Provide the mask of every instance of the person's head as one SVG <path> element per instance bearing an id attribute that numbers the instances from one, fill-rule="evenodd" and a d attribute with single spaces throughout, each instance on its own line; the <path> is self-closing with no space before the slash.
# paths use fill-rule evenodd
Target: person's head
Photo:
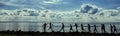
<path id="1" fill-rule="evenodd" d="M 112 26 L 112 24 L 109 25 Z"/>
<path id="2" fill-rule="evenodd" d="M 46 24 L 45 22 L 44 24 Z"/>
<path id="3" fill-rule="evenodd" d="M 102 23 L 101 25 L 103 25 Z"/>
<path id="4" fill-rule="evenodd" d="M 62 26 L 64 26 L 64 23 L 62 23 Z"/>
<path id="5" fill-rule="evenodd" d="M 78 24 L 76 23 L 75 23 L 76 25 Z"/>
<path id="6" fill-rule="evenodd" d="M 113 26 L 115 26 L 114 24 Z"/>
<path id="7" fill-rule="evenodd" d="M 52 22 L 48 23 L 51 24 L 51 23 Z"/>
<path id="8" fill-rule="evenodd" d="M 62 24 L 64 24 L 63 22 Z"/>
<path id="9" fill-rule="evenodd" d="M 100 24 L 103 26 L 104 26 L 104 24 Z"/>
<path id="10" fill-rule="evenodd" d="M 89 23 L 88 25 L 90 25 Z"/>
<path id="11" fill-rule="evenodd" d="M 83 25 L 82 23 L 81 25 Z"/>
<path id="12" fill-rule="evenodd" d="M 72 26 L 71 23 L 70 26 Z"/>

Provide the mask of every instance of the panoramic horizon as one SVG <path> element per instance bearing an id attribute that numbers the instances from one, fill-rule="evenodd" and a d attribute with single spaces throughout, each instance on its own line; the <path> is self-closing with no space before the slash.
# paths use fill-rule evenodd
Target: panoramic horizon
<path id="1" fill-rule="evenodd" d="M 84 26 L 87 26 L 88 22 L 92 27 L 93 25 L 102 26 L 99 24 L 105 24 L 107 32 L 110 32 L 110 27 L 109 29 L 110 24 L 115 25 L 116 25 L 116 26 L 118 30 L 119 33 L 120 31 L 120 27 L 119 29 L 120 25 L 120 2 L 119 2 L 120 0 L 0 0 L 0 31 L 10 30 L 14 30 L 16 31 L 20 30 L 25 31 L 43 31 L 42 26 L 45 23 L 49 24 L 51 22 L 53 26 L 54 30 L 56 30 L 56 31 L 60 29 L 61 25 L 61 23 L 65 23 L 65 26 L 69 26 L 71 23 L 73 27 L 75 23 L 77 23 L 79 27 L 80 26 L 82 22 Z M 99 29 L 100 31 L 100 27 L 98 27 L 98 32 L 100 32 Z M 66 28 L 67 32 L 69 30 L 68 27 Z M 55 26 L 59 26 L 60 27 L 55 27 Z M 93 26 L 92 29 L 93 31 Z M 73 29 L 75 29 L 74 27 Z M 48 31 L 50 31 L 49 29 Z"/>

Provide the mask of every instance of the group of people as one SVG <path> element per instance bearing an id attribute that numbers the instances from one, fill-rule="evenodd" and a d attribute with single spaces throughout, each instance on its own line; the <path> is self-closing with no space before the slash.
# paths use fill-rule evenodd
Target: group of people
<path id="1" fill-rule="evenodd" d="M 78 31 L 78 27 L 82 27 L 81 28 L 82 33 L 83 32 L 85 31 L 84 27 L 87 27 L 88 28 L 88 32 L 91 32 L 91 27 L 95 28 L 92 30 L 94 30 L 94 34 L 95 33 L 99 32 L 97 31 L 97 27 L 100 27 L 100 26 L 95 26 L 97 25 L 91 26 L 89 23 L 88 26 L 83 26 L 83 24 L 80 25 L 82 26 L 78 26 L 78 24 L 76 23 L 74 25 L 77 33 Z M 110 24 L 110 27 L 111 33 L 117 33 L 117 30 L 115 25 Z M 106 30 L 104 29 L 106 29 L 104 24 L 101 24 L 101 32 L 104 33 L 106 33 Z M 65 32 L 65 26 L 63 22 L 62 24 L 61 22 L 62 26 L 58 32 L 62 32 L 61 31 Z M 49 23 L 49 29 L 47 30 L 51 30 L 53 33 L 54 31 L 52 27 L 52 23 Z M 44 22 L 43 27 L 44 32 L 46 32 L 47 23 L 45 23 Z M 70 32 L 74 32 L 72 24 L 71 23 L 69 27 L 70 27 L 69 33 Z"/>
<path id="2" fill-rule="evenodd" d="M 117 30 L 115 25 L 111 25 L 110 23 L 110 27 L 111 33 L 117 33 Z"/>

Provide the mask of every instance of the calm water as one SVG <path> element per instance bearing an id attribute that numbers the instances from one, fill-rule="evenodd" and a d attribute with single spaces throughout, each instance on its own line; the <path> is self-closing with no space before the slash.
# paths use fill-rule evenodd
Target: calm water
<path id="1" fill-rule="evenodd" d="M 0 23 L 0 31 L 8 30 L 12 30 L 17 31 L 17 30 L 28 31 L 38 31 L 42 32 L 43 31 L 43 27 L 41 26 L 45 23 L 39 22 L 30 22 L 32 23 L 26 22 L 27 23 L 23 22 L 25 23 L 20 22 L 16 22 L 12 23 L 14 22 L 10 23 L 11 22 L 7 23 L 3 22 L 4 23 Z M 53 23 L 52 29 L 53 27 L 54 31 L 58 31 L 61 27 L 61 23 L 57 22 L 58 23 L 53 22 L 52 25 Z M 72 25 L 75 32 L 75 28 L 74 23 L 65 23 L 63 24 L 67 27 L 65 27 L 65 31 L 68 32 L 70 27 L 69 28 L 69 24 L 73 24 Z M 94 24 L 97 25 L 98 26 L 100 27 L 97 27 L 98 32 L 101 32 L 100 25 L 101 27 L 101 24 L 95 24 L 95 23 L 93 24 L 89 24 L 92 26 L 94 25 Z M 106 31 L 109 32 L 110 32 L 110 26 L 109 28 L 110 25 L 109 24 L 105 24 L 106 28 Z M 118 32 L 120 32 L 120 24 L 115 24 L 117 28 Z M 78 28 L 80 32 L 81 30 L 81 26 L 80 28 L 81 23 L 77 23 L 79 27 Z M 86 33 L 88 31 L 86 26 L 85 28 L 84 26 Z M 51 32 L 51 30 L 46 30 L 48 31 L 46 32 Z M 85 24 L 82 25 L 87 26 L 86 22 Z M 94 31 L 92 29 L 95 29 L 93 27 L 92 28 L 91 31 Z M 48 29 L 49 25 L 48 23 L 47 28 Z"/>

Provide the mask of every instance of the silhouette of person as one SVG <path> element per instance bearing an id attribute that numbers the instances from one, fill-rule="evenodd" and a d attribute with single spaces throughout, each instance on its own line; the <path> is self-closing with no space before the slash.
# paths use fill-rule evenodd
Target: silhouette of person
<path id="1" fill-rule="evenodd" d="M 49 29 L 53 32 L 54 32 L 52 28 L 52 24 L 50 22 L 49 25 Z"/>
<path id="2" fill-rule="evenodd" d="M 114 29 L 114 34 L 116 32 L 117 34 L 117 30 L 115 25 L 113 25 Z"/>
<path id="3" fill-rule="evenodd" d="M 76 32 L 78 32 L 78 26 L 75 22 Z"/>
<path id="4" fill-rule="evenodd" d="M 88 26 L 88 31 L 91 32 L 91 27 L 89 23 Z"/>
<path id="5" fill-rule="evenodd" d="M 101 29 L 102 33 L 103 33 L 107 32 L 105 30 L 105 25 L 103 24 L 101 24 Z"/>
<path id="6" fill-rule="evenodd" d="M 46 25 L 48 24 L 44 23 L 43 26 L 44 32 L 46 32 Z"/>
<path id="7" fill-rule="evenodd" d="M 70 32 L 73 31 L 72 25 L 70 23 Z"/>
<path id="8" fill-rule="evenodd" d="M 81 25 L 81 27 L 82 33 L 84 31 L 84 27 L 82 23 Z"/>
<path id="9" fill-rule="evenodd" d="M 64 23 L 62 23 L 62 26 L 59 32 L 63 30 L 63 32 L 65 32 L 64 28 L 64 26 L 65 28 Z"/>
<path id="10" fill-rule="evenodd" d="M 98 26 L 94 25 L 94 32 L 95 34 L 97 32 L 97 28 L 96 27 Z"/>
<path id="11" fill-rule="evenodd" d="M 113 32 L 113 27 L 110 23 L 110 28 L 112 34 Z"/>

